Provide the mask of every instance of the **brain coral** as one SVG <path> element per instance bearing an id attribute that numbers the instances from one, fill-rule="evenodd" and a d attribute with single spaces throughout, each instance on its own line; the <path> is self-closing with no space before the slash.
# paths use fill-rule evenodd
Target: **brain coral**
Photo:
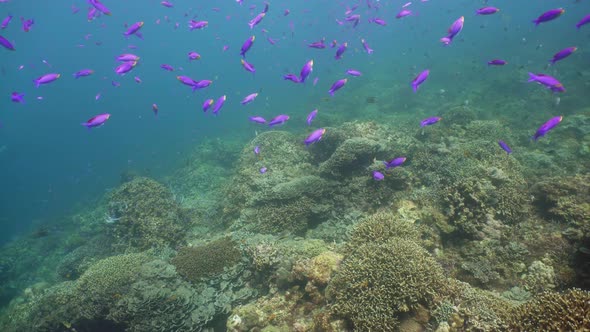
<path id="1" fill-rule="evenodd" d="M 328 286 L 327 296 L 333 303 L 332 309 L 336 315 L 346 318 L 351 321 L 357 331 L 394 331 L 398 323 L 397 318 L 399 314 L 415 310 L 421 305 L 428 307 L 432 305 L 437 294 L 444 289 L 445 279 L 441 268 L 427 252 L 413 241 L 397 238 L 393 238 L 385 242 L 379 243 L 368 242 L 359 246 L 342 261 L 340 268 Z"/>

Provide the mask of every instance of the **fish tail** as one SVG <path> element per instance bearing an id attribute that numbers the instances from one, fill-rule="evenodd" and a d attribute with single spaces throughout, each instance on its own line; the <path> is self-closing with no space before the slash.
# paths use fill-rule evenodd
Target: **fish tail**
<path id="1" fill-rule="evenodd" d="M 529 72 L 528 75 L 529 73 L 529 80 L 526 82 L 533 82 L 537 80 L 535 80 L 536 76 L 535 74 Z"/>

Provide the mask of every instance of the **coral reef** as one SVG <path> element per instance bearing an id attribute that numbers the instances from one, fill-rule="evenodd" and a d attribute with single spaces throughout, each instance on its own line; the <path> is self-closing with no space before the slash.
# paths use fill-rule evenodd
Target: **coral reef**
<path id="1" fill-rule="evenodd" d="M 139 177 L 124 183 L 111 194 L 108 204 L 108 214 L 117 221 L 112 224 L 113 235 L 119 243 L 142 249 L 158 246 L 176 245 L 183 240 L 182 232 L 186 224 L 184 213 L 173 199 L 171 192 L 162 185 L 152 179 Z"/>

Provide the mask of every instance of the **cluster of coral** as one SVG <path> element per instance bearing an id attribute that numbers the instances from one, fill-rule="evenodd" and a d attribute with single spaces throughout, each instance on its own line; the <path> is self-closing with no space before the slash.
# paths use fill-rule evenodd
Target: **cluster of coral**
<path id="1" fill-rule="evenodd" d="M 555 148 L 545 140 L 521 154 L 507 155 L 496 143 L 499 138 L 513 143 L 514 150 L 525 150 L 526 137 L 495 120 L 477 120 L 468 107 L 453 107 L 444 114 L 445 122 L 420 130 L 403 119 L 393 124 L 357 121 L 328 128 L 321 141 L 306 148 L 300 136 L 282 130 L 261 133 L 245 146 L 217 141 L 205 142 L 188 163 L 164 183 L 142 176 L 128 176 L 94 208 L 6 247 L 0 257 L 0 299 L 4 302 L 0 320 L 2 331 L 268 331 L 484 331 L 589 330 L 590 322 L 590 284 L 590 206 L 589 165 L 575 165 L 577 175 L 543 173 L 528 166 L 545 162 L 538 157 Z M 570 160 L 586 156 L 581 142 L 576 148 L 560 152 L 569 158 L 551 158 L 552 167 L 572 168 Z M 589 137 L 585 126 L 563 128 L 563 139 Z M 403 166 L 387 170 L 382 161 L 402 156 L 408 158 Z M 372 171 L 385 173 L 384 180 L 373 179 Z"/>

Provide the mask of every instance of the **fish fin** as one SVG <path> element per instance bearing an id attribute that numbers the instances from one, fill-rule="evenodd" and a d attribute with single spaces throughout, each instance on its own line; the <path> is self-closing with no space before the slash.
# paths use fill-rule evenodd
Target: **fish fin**
<path id="1" fill-rule="evenodd" d="M 529 75 L 529 80 L 526 82 L 532 82 L 536 81 L 535 78 L 537 75 L 534 74 L 530 72 L 528 73 Z"/>

